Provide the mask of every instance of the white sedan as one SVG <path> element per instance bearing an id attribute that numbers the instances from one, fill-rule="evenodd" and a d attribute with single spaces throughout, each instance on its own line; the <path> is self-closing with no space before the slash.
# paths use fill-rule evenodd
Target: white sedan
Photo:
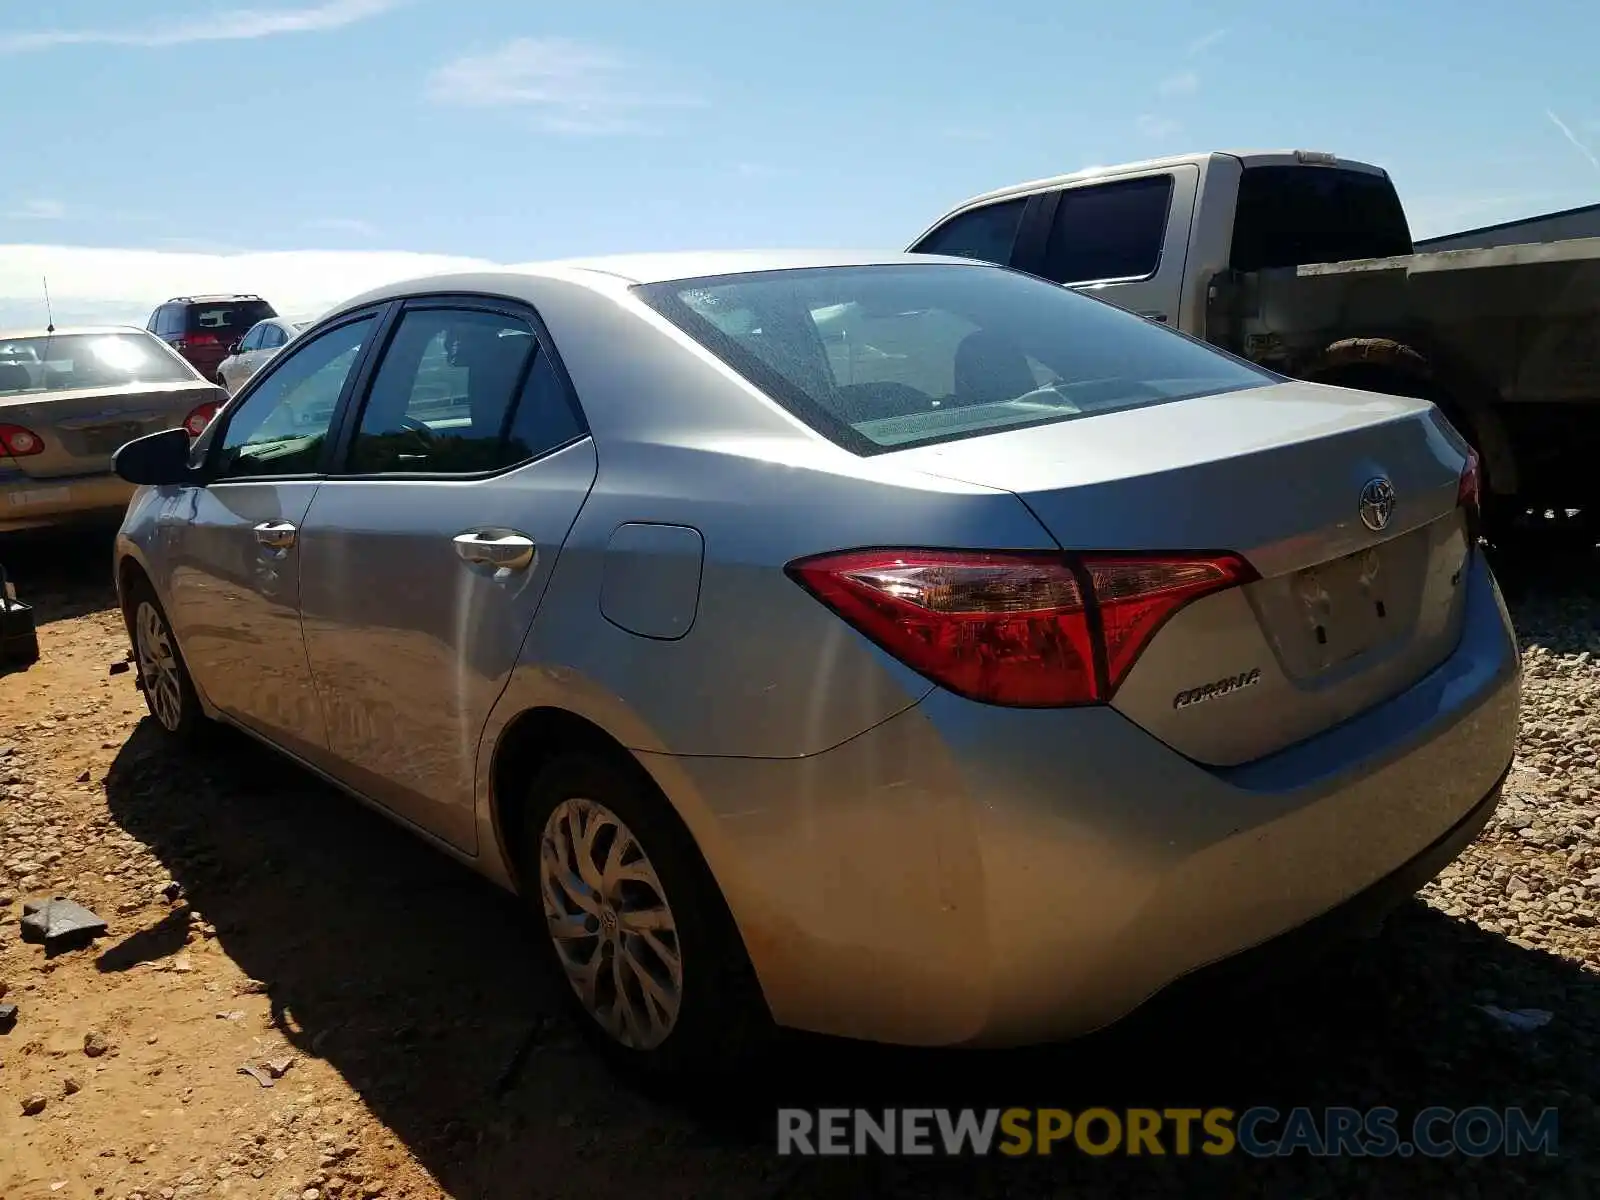
<path id="1" fill-rule="evenodd" d="M 218 366 L 218 380 L 232 396 L 239 388 L 312 322 L 273 316 L 260 321 L 250 328 L 244 336 L 230 348 L 230 354 Z"/>

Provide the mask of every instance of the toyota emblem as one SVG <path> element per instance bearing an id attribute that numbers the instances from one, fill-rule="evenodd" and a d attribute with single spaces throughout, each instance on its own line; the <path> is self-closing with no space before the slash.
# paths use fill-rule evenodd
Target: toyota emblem
<path id="1" fill-rule="evenodd" d="M 1389 478 L 1380 476 L 1370 480 L 1363 486 L 1360 497 L 1359 511 L 1362 522 L 1371 531 L 1380 532 L 1386 528 L 1392 516 L 1396 501 L 1395 490 Z"/>

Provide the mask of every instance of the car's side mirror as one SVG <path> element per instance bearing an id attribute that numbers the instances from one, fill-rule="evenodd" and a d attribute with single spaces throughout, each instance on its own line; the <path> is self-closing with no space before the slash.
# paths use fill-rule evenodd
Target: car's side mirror
<path id="1" fill-rule="evenodd" d="M 121 446 L 113 456 L 113 470 L 124 481 L 138 485 L 160 486 L 196 481 L 197 473 L 190 466 L 191 440 L 188 432 L 181 427 L 166 430 L 135 439 Z"/>
<path id="2" fill-rule="evenodd" d="M 237 355 L 240 351 L 242 340 L 235 340 L 229 345 L 228 350 L 229 355 Z"/>

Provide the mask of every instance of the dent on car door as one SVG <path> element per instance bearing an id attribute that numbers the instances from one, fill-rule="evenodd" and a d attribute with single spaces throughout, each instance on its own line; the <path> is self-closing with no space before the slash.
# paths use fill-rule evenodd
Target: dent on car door
<path id="1" fill-rule="evenodd" d="M 302 536 L 302 613 L 310 668 L 326 714 L 332 768 L 344 782 L 442 840 L 470 854 L 476 850 L 475 787 L 478 738 L 511 673 L 559 552 L 596 476 L 596 457 L 575 400 L 534 315 L 514 308 L 433 303 L 408 306 L 391 333 L 336 473 L 316 492 Z"/>
<path id="2" fill-rule="evenodd" d="M 300 525 L 319 483 L 339 397 L 349 387 L 378 319 L 369 313 L 323 333 L 280 362 L 240 404 L 208 447 L 209 484 L 179 490 L 168 516 L 167 608 L 191 672 L 205 696 L 223 713 L 296 754 L 316 762 L 326 753 L 324 722 L 311 686 L 299 621 Z"/>

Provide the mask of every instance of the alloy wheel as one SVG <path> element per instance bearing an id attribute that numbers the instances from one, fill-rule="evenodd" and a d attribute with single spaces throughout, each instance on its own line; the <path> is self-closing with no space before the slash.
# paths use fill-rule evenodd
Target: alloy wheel
<path id="1" fill-rule="evenodd" d="M 178 662 L 165 621 L 154 605 L 148 601 L 140 601 L 135 616 L 135 649 L 141 676 L 152 713 L 167 731 L 177 732 L 183 717 L 183 695 Z"/>
<path id="2" fill-rule="evenodd" d="M 539 878 L 546 923 L 567 978 L 587 1012 L 619 1044 L 637 1050 L 652 1050 L 670 1035 L 680 1014 L 683 984 L 681 952 L 674 916 L 656 872 L 638 839 L 621 819 L 602 803 L 574 797 L 557 804 L 545 824 L 540 845 Z"/>

